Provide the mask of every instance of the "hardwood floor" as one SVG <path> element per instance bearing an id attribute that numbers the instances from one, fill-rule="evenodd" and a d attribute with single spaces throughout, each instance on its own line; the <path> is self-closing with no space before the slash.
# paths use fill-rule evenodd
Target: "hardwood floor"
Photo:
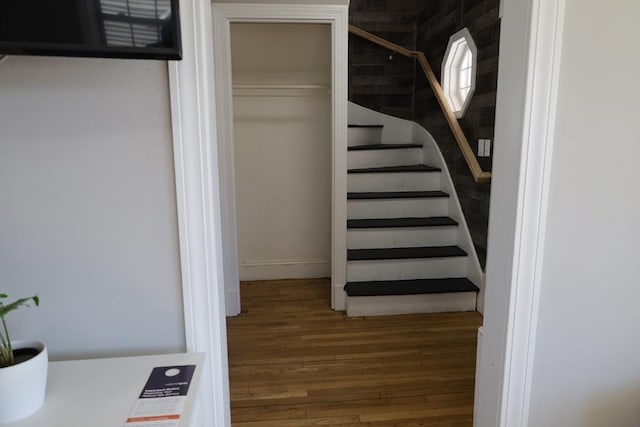
<path id="1" fill-rule="evenodd" d="M 360 318 L 349 318 L 330 309 L 330 286 L 328 280 L 310 280 L 257 281 L 241 283 L 243 315 L 227 319 L 232 416 L 232 425 L 236 427 L 296 427 L 333 425 L 347 427 L 472 426 L 476 336 L 483 317 L 476 312 L 409 315 Z"/>

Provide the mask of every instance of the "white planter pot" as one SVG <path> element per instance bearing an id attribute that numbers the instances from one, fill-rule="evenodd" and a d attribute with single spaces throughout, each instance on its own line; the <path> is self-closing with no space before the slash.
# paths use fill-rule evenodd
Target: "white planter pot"
<path id="1" fill-rule="evenodd" d="M 0 425 L 26 417 L 38 410 L 43 405 L 46 389 L 48 358 L 47 350 L 43 343 L 32 341 L 13 341 L 12 345 L 13 349 L 30 348 L 40 350 L 38 355 L 24 362 L 8 367 L 0 368 Z"/>

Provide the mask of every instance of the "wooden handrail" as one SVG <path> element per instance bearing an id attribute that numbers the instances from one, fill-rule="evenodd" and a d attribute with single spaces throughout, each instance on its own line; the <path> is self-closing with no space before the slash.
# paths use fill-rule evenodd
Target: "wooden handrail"
<path id="1" fill-rule="evenodd" d="M 490 182 L 491 178 L 491 172 L 483 171 L 458 121 L 445 98 L 443 90 L 434 73 L 425 55 L 421 52 L 407 49 L 355 26 L 349 24 L 349 32 L 406 57 L 417 59 L 433 91 L 452 132 L 462 153 L 476 183 L 483 183 Z"/>

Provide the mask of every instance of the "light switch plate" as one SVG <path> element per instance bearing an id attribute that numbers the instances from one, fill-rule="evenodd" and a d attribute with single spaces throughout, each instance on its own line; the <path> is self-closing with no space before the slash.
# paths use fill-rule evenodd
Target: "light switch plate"
<path id="1" fill-rule="evenodd" d="M 485 148 L 485 140 L 483 139 L 478 139 L 478 156 L 480 157 L 484 156 Z"/>
<path id="2" fill-rule="evenodd" d="M 485 141 L 484 139 L 484 155 L 485 157 L 489 157 L 491 154 L 491 141 L 490 139 L 486 139 Z"/>

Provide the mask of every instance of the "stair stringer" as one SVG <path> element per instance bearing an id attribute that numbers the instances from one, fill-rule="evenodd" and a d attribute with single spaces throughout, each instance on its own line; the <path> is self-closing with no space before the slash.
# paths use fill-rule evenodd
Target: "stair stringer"
<path id="1" fill-rule="evenodd" d="M 415 143 L 423 145 L 423 160 L 442 170 L 440 185 L 442 191 L 446 192 L 451 195 L 448 200 L 449 206 L 449 216 L 459 222 L 459 229 L 457 245 L 468 253 L 467 264 L 467 276 L 479 289 L 477 300 L 477 311 L 484 313 L 485 275 L 483 271 L 461 206 L 454 183 L 443 155 L 439 147 L 430 133 L 420 125 L 414 122 L 410 122 L 412 127 L 413 135 L 411 141 Z"/>
<path id="2" fill-rule="evenodd" d="M 417 123 L 387 115 L 361 106 L 349 101 L 348 110 L 348 120 L 350 124 L 379 124 L 385 126 L 382 130 L 382 143 L 388 144 L 409 142 L 423 145 L 424 163 L 441 169 L 440 189 L 450 194 L 448 201 L 449 216 L 459 222 L 459 229 L 457 241 L 457 245 L 467 252 L 467 277 L 476 284 L 479 289 L 476 306 L 479 312 L 483 314 L 484 304 L 485 275 L 480 264 L 471 236 L 455 187 L 445 160 L 435 140 L 429 132 Z"/>

